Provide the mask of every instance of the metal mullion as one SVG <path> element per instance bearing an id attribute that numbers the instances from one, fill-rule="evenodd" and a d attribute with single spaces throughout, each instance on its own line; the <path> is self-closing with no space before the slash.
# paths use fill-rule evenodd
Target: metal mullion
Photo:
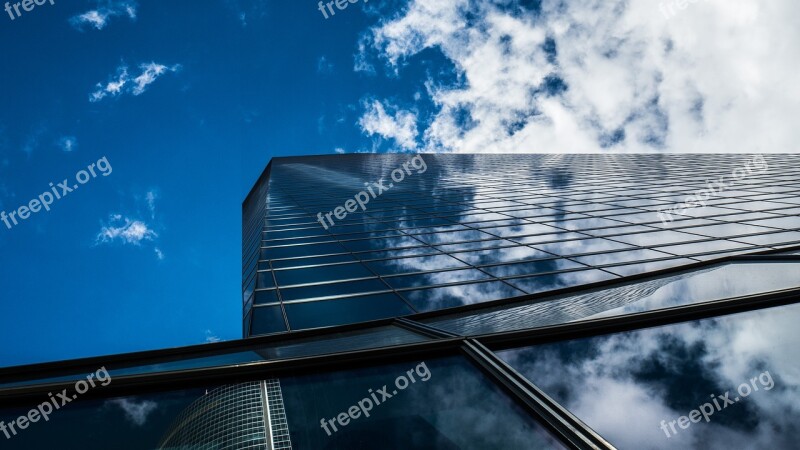
<path id="1" fill-rule="evenodd" d="M 502 349 L 565 341 L 633 331 L 706 319 L 800 303 L 800 288 L 793 288 L 762 294 L 758 294 L 659 309 L 626 315 L 583 320 L 527 329 L 481 334 L 468 337 L 479 340 L 491 348 Z"/>
<path id="2" fill-rule="evenodd" d="M 270 270 L 271 275 L 275 286 L 276 295 L 280 304 L 282 314 L 285 324 L 287 332 L 291 333 L 292 331 L 289 321 L 281 291 L 276 278 L 275 271 L 272 265 L 272 260 L 267 260 Z M 252 324 L 250 330 L 250 335 L 252 336 Z M 253 308 L 255 308 L 255 299 L 253 303 Z"/>
<path id="3" fill-rule="evenodd" d="M 102 388 L 91 390 L 82 396 L 86 399 L 133 395 L 138 392 L 177 389 L 184 389 L 212 384 L 222 384 L 318 373 L 322 371 L 344 370 L 393 363 L 402 358 L 437 357 L 457 354 L 464 338 L 443 338 L 403 344 L 309 356 L 231 364 L 220 366 L 141 374 L 114 377 L 114 382 Z M 28 403 L 37 402 L 49 392 L 58 392 L 64 388 L 71 389 L 75 384 L 75 379 L 68 381 L 0 389 L 0 400 L 5 405 L 11 405 L 13 401 L 22 406 Z"/>
<path id="4" fill-rule="evenodd" d="M 402 296 L 398 294 L 396 290 L 390 285 L 378 274 L 370 267 L 360 259 L 355 257 L 355 253 L 342 244 L 335 235 L 333 235 L 339 245 L 346 250 L 351 257 L 359 264 L 376 277 L 391 291 L 399 298 L 415 313 L 419 312 L 415 307 Z M 359 297 L 356 295 L 352 295 L 340 297 L 336 298 L 348 298 Z M 337 300 L 335 298 L 329 300 Z M 411 238 L 415 240 L 417 239 Z"/>
<path id="5" fill-rule="evenodd" d="M 531 244 L 520 244 L 517 246 L 522 246 L 536 250 L 554 256 L 554 260 L 563 259 L 570 261 L 574 263 L 579 264 L 588 268 L 592 268 L 606 273 L 614 277 L 618 277 L 618 275 L 611 272 L 607 271 L 601 267 L 593 266 L 571 259 L 575 256 L 565 256 L 554 254 L 548 251 L 543 250 L 535 247 Z M 515 289 L 525 292 L 521 289 L 511 284 L 504 278 L 494 277 Z M 498 239 L 509 240 L 511 243 L 516 241 L 510 241 L 509 239 L 501 237 L 485 231 L 482 232 L 498 238 Z M 477 269 L 493 277 L 493 275 L 486 272 L 477 267 Z M 525 261 L 518 261 L 517 263 L 522 263 Z M 531 274 L 528 276 L 534 276 L 537 274 Z M 569 230 L 564 230 L 567 232 L 572 232 Z M 555 227 L 553 228 L 562 229 L 559 227 Z M 510 264 L 514 264 L 516 262 L 511 262 Z M 551 224 L 546 226 L 552 226 Z M 625 245 L 631 245 L 630 243 Z M 522 276 L 517 278 L 523 278 Z M 558 242 L 563 242 L 561 241 L 555 241 Z"/>
<path id="6" fill-rule="evenodd" d="M 418 322 L 403 317 L 395 319 L 395 325 L 408 330 L 434 339 L 451 338 L 459 338 L 461 336 L 439 328 L 431 326 L 431 325 Z"/>
<path id="7" fill-rule="evenodd" d="M 599 450 L 603 449 L 614 450 L 613 446 L 575 416 L 570 413 L 562 406 L 553 400 L 532 383 L 479 342 L 472 339 L 464 340 L 462 348 L 463 353 L 486 372 L 491 378 L 513 396 L 516 401 L 526 407 L 540 423 L 553 432 L 566 444 L 571 448 L 581 450 Z"/>

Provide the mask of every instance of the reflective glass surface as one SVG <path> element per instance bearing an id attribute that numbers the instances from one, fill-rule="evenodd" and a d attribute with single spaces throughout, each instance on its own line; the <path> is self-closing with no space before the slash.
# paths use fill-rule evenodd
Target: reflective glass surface
<path id="1" fill-rule="evenodd" d="M 368 295 L 364 296 L 312 302 L 296 303 L 287 303 L 285 306 L 291 329 L 302 329 L 322 327 L 375 320 L 391 317 L 397 317 L 412 314 L 412 310 L 406 303 L 395 294 L 388 294 Z"/>
<path id="2" fill-rule="evenodd" d="M 509 449 L 542 449 L 565 448 L 471 364 L 460 356 L 308 376 L 280 379 L 292 446 L 299 449 L 426 449 Z"/>
<path id="3" fill-rule="evenodd" d="M 267 306 L 265 307 L 257 307 L 252 310 L 253 314 L 251 334 L 255 335 L 260 335 L 286 331 L 286 327 L 282 310 L 280 306 Z"/>
<path id="4" fill-rule="evenodd" d="M 796 450 L 800 436 L 800 362 L 797 349 L 800 344 L 800 304 L 786 306 L 649 329 L 498 352 L 498 355 L 620 449 L 696 449 L 700 450 L 759 449 Z"/>
<path id="5" fill-rule="evenodd" d="M 552 155 L 532 154 L 484 155 L 425 154 L 403 179 L 377 194 L 373 182 L 390 181 L 392 172 L 414 156 L 393 154 L 274 158 L 269 175 L 262 177 L 247 204 L 248 244 L 256 226 L 254 217 L 262 213 L 263 227 L 254 233 L 261 239 L 257 268 L 246 254 L 243 279 L 246 284 L 255 269 L 274 270 L 280 301 L 287 302 L 336 297 L 355 297 L 394 291 L 409 302 L 412 313 L 471 304 L 638 274 L 800 243 L 799 220 L 800 186 L 787 181 L 786 174 L 800 169 L 800 160 L 782 155 L 763 155 L 770 170 L 756 172 L 733 188 L 716 190 L 701 206 L 679 208 L 693 193 L 707 188 L 706 180 L 727 176 L 744 163 L 739 155 L 721 154 L 689 155 Z M 273 279 L 261 275 L 256 289 L 272 288 Z M 395 295 L 375 296 L 393 303 Z M 352 202 L 360 194 L 363 205 Z M 245 287 L 245 303 L 251 292 Z M 364 320 L 354 315 L 350 322 Z M 405 274 L 414 278 L 392 278 Z"/>
<path id="6" fill-rule="evenodd" d="M 494 308 L 479 312 L 457 314 L 422 320 L 436 327 L 461 335 L 472 335 L 532 328 L 594 318 L 616 316 L 677 306 L 749 295 L 800 287 L 800 262 L 784 261 L 731 263 L 613 287 L 609 287 L 582 294 L 568 295 L 511 306 Z"/>
<path id="7" fill-rule="evenodd" d="M 8 428 L 9 424 L 28 414 L 31 409 L 38 411 L 38 405 L 48 400 L 46 394 L 39 403 L 23 408 L 0 408 L 0 420 L 5 424 L 10 438 L 0 432 L 1 448 L 11 450 L 52 449 L 76 450 L 99 449 L 139 450 L 159 448 L 159 442 L 177 417 L 196 400 L 204 395 L 205 389 L 192 389 L 156 394 L 95 400 L 84 400 L 79 397 L 63 407 L 54 411 L 44 420 L 42 415 L 34 416 L 36 421 L 25 423 L 25 429 L 15 428 L 16 434 Z"/>
<path id="8" fill-rule="evenodd" d="M 356 330 L 311 337 L 302 337 L 283 340 L 274 344 L 254 346 L 243 340 L 243 348 L 236 348 L 224 352 L 216 351 L 212 354 L 199 354 L 193 357 L 178 357 L 170 361 L 126 367 L 120 367 L 110 364 L 105 365 L 111 377 L 214 367 L 270 360 L 311 356 L 420 342 L 429 339 L 424 336 L 396 326 L 381 326 L 363 330 Z M 22 381 L 4 383 L 0 384 L 0 389 L 21 386 L 82 379 L 86 373 L 78 373 L 61 376 L 35 379 L 29 378 Z"/>

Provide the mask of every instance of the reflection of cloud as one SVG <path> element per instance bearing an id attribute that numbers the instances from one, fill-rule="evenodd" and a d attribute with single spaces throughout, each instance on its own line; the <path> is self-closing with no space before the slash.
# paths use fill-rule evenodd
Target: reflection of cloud
<path id="1" fill-rule="evenodd" d="M 794 449 L 800 430 L 797 424 L 800 413 L 800 365 L 795 355 L 800 339 L 796 324 L 800 317 L 800 305 L 784 307 L 633 332 L 503 352 L 502 357 L 618 447 L 665 449 L 684 448 L 711 449 L 746 448 Z M 661 420 L 673 420 L 690 412 L 709 400 L 710 395 L 720 395 L 735 388 L 768 369 L 776 381 L 773 390 L 755 392 L 735 405 L 715 413 L 710 422 L 696 424 L 668 439 L 659 427 Z"/>
<path id="2" fill-rule="evenodd" d="M 106 401 L 106 404 L 117 406 L 122 409 L 127 419 L 136 426 L 142 426 L 146 423 L 148 416 L 159 406 L 155 401 L 145 400 L 138 402 L 132 398 L 119 398 Z"/>

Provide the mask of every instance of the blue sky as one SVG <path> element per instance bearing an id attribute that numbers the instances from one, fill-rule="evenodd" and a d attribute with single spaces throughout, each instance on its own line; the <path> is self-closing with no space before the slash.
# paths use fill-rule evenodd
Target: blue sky
<path id="1" fill-rule="evenodd" d="M 178 346 L 240 337 L 241 201 L 270 159 L 275 156 L 384 151 L 480 152 L 794 151 L 800 132 L 790 118 L 797 116 L 800 90 L 795 81 L 800 32 L 792 21 L 800 6 L 787 0 L 760 4 L 745 0 L 700 2 L 683 11 L 653 2 L 598 1 L 460 0 L 357 1 L 326 19 L 313 1 L 191 0 L 55 0 L 13 18 L 0 10 L 3 69 L 0 74 L 0 210 L 9 213 L 105 157 L 111 169 L 10 229 L 0 224 L 0 366 Z"/>
<path id="2" fill-rule="evenodd" d="M 318 10 L 301 2 L 211 1 L 202 3 L 184 0 L 167 2 L 96 2 L 86 1 L 46 3 L 14 20 L 0 15 L 0 40 L 8 43 L 0 76 L 2 107 L 0 111 L 0 208 L 9 212 L 50 190 L 49 183 L 60 183 L 105 156 L 113 170 L 108 176 L 99 176 L 11 229 L 0 223 L 0 342 L 0 364 L 8 365 L 185 345 L 241 337 L 241 201 L 271 157 L 296 154 L 333 153 L 336 148 L 356 146 L 363 135 L 353 124 L 366 83 L 377 90 L 392 88 L 351 70 L 359 32 L 372 21 L 359 7 L 326 22 Z M 101 29 L 73 18 L 94 10 L 96 18 L 108 15 Z"/>

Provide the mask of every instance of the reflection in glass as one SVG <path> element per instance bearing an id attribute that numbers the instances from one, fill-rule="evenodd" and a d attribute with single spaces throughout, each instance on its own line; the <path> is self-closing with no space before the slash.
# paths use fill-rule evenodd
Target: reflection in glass
<path id="1" fill-rule="evenodd" d="M 789 261 L 731 263 L 623 285 L 615 287 L 596 290 L 582 294 L 559 296 L 547 301 L 538 300 L 514 307 L 498 307 L 474 313 L 464 313 L 423 320 L 425 322 L 460 335 L 470 335 L 532 328 L 593 318 L 616 316 L 677 306 L 800 287 L 800 264 Z"/>
<path id="2" fill-rule="evenodd" d="M 472 449 L 539 449 L 564 448 L 495 385 L 485 378 L 481 372 L 460 356 L 436 360 L 418 361 L 403 364 L 281 379 L 284 400 L 292 444 L 299 449 L 395 449 L 399 450 Z"/>
<path id="3" fill-rule="evenodd" d="M 700 450 L 759 449 L 794 450 L 800 440 L 800 361 L 797 357 L 800 344 L 800 305 L 793 305 L 649 329 L 504 351 L 497 354 L 620 449 L 696 449 Z M 708 421 L 692 412 L 705 405 Z"/>
<path id="4" fill-rule="evenodd" d="M 128 450 L 157 449 L 160 440 L 174 419 L 192 402 L 204 395 L 205 389 L 192 389 L 137 396 L 94 400 L 84 400 L 79 397 L 50 415 L 46 422 L 40 415 L 35 423 L 28 423 L 25 429 L 19 430 L 8 439 L 0 431 L 0 441 L 4 450 L 58 449 L 63 450 L 99 450 L 103 449 Z M 35 404 L 24 408 L 0 408 L 0 420 L 7 424 L 28 413 L 31 408 L 37 409 Z M 42 403 L 49 397 L 44 396 Z"/>
<path id="5" fill-rule="evenodd" d="M 381 294 L 321 301 L 284 304 L 291 329 L 303 329 L 329 326 L 368 321 L 392 317 L 399 317 L 411 314 L 414 312 L 408 305 L 393 293 Z"/>

